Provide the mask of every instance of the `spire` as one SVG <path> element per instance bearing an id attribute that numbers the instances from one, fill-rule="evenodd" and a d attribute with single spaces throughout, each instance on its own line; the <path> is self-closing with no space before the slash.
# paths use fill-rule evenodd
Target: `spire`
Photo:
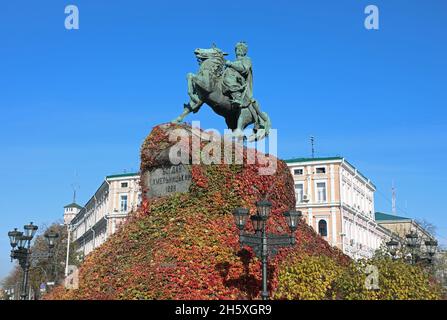
<path id="1" fill-rule="evenodd" d="M 71 186 L 73 190 L 73 203 L 76 204 L 76 201 L 77 191 L 80 187 L 78 183 L 77 182 L 77 172 L 75 172 L 75 179 L 73 183 L 72 182 Z"/>

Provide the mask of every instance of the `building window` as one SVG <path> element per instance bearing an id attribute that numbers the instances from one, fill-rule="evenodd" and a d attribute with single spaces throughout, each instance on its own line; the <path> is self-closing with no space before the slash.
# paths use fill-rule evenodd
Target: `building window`
<path id="1" fill-rule="evenodd" d="M 318 233 L 323 237 L 327 237 L 327 224 L 326 220 L 320 220 L 318 223 Z"/>
<path id="2" fill-rule="evenodd" d="M 128 196 L 126 195 L 121 195 L 120 198 L 120 211 L 123 212 L 127 212 L 128 206 Z"/>
<path id="3" fill-rule="evenodd" d="M 128 186 L 128 182 L 122 182 L 121 184 L 121 188 L 127 188 Z"/>
<path id="4" fill-rule="evenodd" d="M 301 168 L 299 169 L 294 169 L 294 175 L 303 175 L 303 169 Z"/>
<path id="5" fill-rule="evenodd" d="M 326 202 L 326 183 L 324 182 L 319 182 L 316 184 L 317 190 L 317 202 Z"/>
<path id="6" fill-rule="evenodd" d="M 297 203 L 301 203 L 303 200 L 303 184 L 295 184 L 295 188 L 296 198 Z"/>
<path id="7" fill-rule="evenodd" d="M 326 168 L 324 167 L 317 167 L 316 169 L 316 173 L 319 174 L 325 174 L 326 172 Z"/>

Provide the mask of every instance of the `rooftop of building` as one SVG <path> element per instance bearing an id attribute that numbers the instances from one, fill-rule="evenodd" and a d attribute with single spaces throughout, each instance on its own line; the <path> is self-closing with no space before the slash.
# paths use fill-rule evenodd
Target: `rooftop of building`
<path id="1" fill-rule="evenodd" d="M 306 158 L 296 158 L 285 160 L 283 160 L 287 163 L 305 162 L 320 161 L 340 160 L 343 160 L 343 157 L 337 156 L 335 157 L 330 157 Z"/>
<path id="2" fill-rule="evenodd" d="M 376 187 L 369 178 L 368 178 L 363 174 L 354 166 L 342 156 L 334 156 L 332 157 L 318 157 L 304 158 L 306 157 L 300 158 L 295 158 L 284 160 L 285 162 L 289 164 L 296 163 L 315 162 L 326 161 L 342 161 L 346 163 L 355 170 L 357 174 L 361 176 L 364 180 L 369 182 L 375 189 Z"/>
<path id="3" fill-rule="evenodd" d="M 380 222 L 381 221 L 399 221 L 406 220 L 411 221 L 412 219 L 410 218 L 393 215 L 381 212 L 376 212 L 375 215 L 375 220 Z"/>
<path id="4" fill-rule="evenodd" d="M 69 204 L 63 207 L 66 208 L 73 208 L 82 209 L 83 207 L 74 202 L 70 204 Z"/>
<path id="5" fill-rule="evenodd" d="M 106 176 L 106 179 L 123 178 L 126 177 L 138 176 L 140 174 L 137 172 L 135 173 L 127 173 L 117 174 Z"/>

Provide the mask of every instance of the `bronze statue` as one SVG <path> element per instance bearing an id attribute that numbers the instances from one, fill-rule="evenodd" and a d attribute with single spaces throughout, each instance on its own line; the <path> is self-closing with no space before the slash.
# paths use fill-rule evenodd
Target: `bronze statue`
<path id="1" fill-rule="evenodd" d="M 179 123 L 191 112 L 196 113 L 204 103 L 208 104 L 215 112 L 225 118 L 228 128 L 233 130 L 235 136 L 240 136 L 243 130 L 251 124 L 254 124 L 253 133 L 249 138 L 250 141 L 259 140 L 267 136 L 271 127 L 270 119 L 266 113 L 260 111 L 259 103 L 253 98 L 252 65 L 250 58 L 247 55 L 248 48 L 245 43 L 239 42 L 236 46 L 235 50 L 237 59 L 233 62 L 225 60 L 226 53 L 214 46 L 209 49 L 196 49 L 194 52 L 196 56 L 200 67 L 197 74 L 190 73 L 187 75 L 188 85 L 188 94 L 190 98 L 189 103 L 184 105 L 184 112 L 172 122 Z"/>

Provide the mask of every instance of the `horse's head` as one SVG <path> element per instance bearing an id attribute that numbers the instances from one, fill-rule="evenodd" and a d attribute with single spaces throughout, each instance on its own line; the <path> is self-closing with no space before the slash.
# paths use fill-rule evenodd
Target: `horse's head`
<path id="1" fill-rule="evenodd" d="M 196 56 L 199 63 L 200 64 L 206 60 L 210 59 L 214 60 L 218 60 L 220 63 L 224 63 L 225 59 L 223 57 L 229 54 L 224 52 L 217 47 L 213 47 L 208 49 L 197 48 L 194 52 Z"/>

